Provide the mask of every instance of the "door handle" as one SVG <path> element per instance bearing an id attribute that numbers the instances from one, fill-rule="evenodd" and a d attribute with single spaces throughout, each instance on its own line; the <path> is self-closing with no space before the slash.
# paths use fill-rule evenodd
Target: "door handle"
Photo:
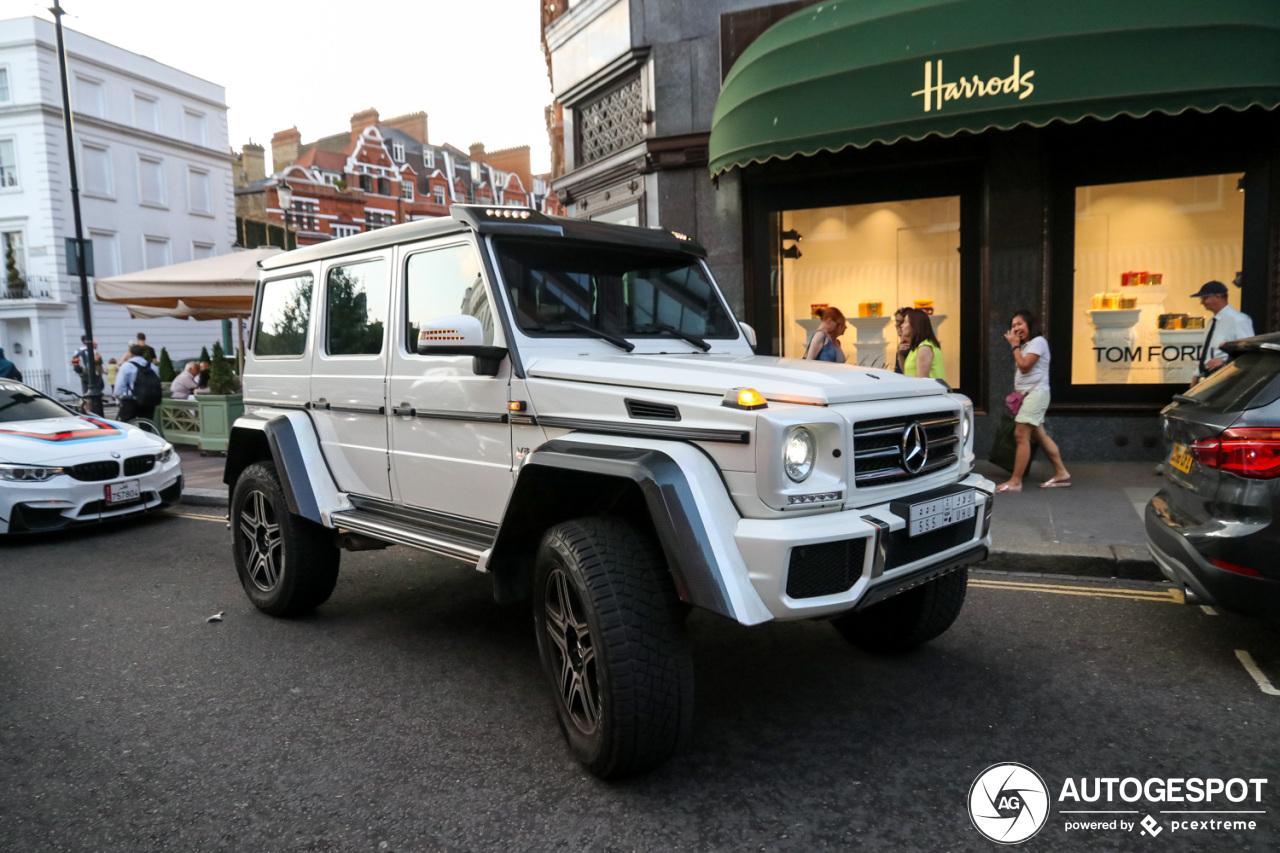
<path id="1" fill-rule="evenodd" d="M 401 403 L 393 408 L 393 414 L 397 416 L 412 417 L 415 413 L 415 409 L 407 403 Z"/>

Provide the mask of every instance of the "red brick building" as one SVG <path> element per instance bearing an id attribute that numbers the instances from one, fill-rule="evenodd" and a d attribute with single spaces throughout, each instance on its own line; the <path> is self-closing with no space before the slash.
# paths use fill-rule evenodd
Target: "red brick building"
<path id="1" fill-rule="evenodd" d="M 291 189 L 292 202 L 288 212 L 288 228 L 296 233 L 297 245 L 308 245 L 404 222 L 448 215 L 448 205 L 459 203 L 532 206 L 547 213 L 562 213 L 559 203 L 549 192 L 549 175 L 531 175 L 529 146 L 486 152 L 483 144 L 473 144 L 466 153 L 450 145 L 431 145 L 427 139 L 427 115 L 420 112 L 383 121 L 372 108 L 352 115 L 350 132 L 325 137 L 304 145 L 296 127 L 276 133 L 272 141 L 272 174 L 259 177 L 237 171 L 246 178 L 236 190 L 238 216 L 264 219 L 277 227 L 287 221 L 278 190 L 283 182 Z"/>

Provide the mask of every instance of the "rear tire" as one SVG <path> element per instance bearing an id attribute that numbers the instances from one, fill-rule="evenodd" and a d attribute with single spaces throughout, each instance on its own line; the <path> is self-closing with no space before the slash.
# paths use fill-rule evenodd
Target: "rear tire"
<path id="1" fill-rule="evenodd" d="M 860 611 L 845 614 L 833 620 L 833 626 L 852 644 L 866 651 L 878 654 L 896 654 L 910 651 L 942 634 L 952 625 L 962 609 L 966 594 L 968 573 L 966 568 L 961 568 Z"/>
<path id="2" fill-rule="evenodd" d="M 535 562 L 534 619 L 540 658 L 552 690 L 558 722 L 575 757 L 601 779 L 618 779 L 646 771 L 668 760 L 679 748 L 692 726 L 693 668 L 681 606 L 658 544 L 626 521 L 608 517 L 582 519 L 556 525 L 545 534 Z"/>
<path id="3" fill-rule="evenodd" d="M 311 612 L 327 600 L 335 589 L 340 559 L 340 550 L 333 542 L 333 531 L 289 512 L 280 479 L 272 463 L 260 462 L 247 467 L 236 482 L 230 507 L 235 565 L 246 594 L 259 610 L 274 616 L 296 616 Z"/>

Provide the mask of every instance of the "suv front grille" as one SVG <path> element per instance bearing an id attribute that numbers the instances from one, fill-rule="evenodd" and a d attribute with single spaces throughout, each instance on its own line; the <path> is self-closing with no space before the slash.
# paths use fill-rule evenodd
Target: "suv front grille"
<path id="1" fill-rule="evenodd" d="M 794 599 L 808 598 L 843 593 L 851 588 L 862 574 L 867 538 L 862 538 L 800 546 L 791 549 L 786 589 L 787 595 Z"/>
<path id="2" fill-rule="evenodd" d="M 113 460 L 77 464 L 68 469 L 70 476 L 77 480 L 91 482 L 112 479 L 119 475 L 119 463 Z"/>
<path id="3" fill-rule="evenodd" d="M 936 472 L 957 462 L 957 447 L 960 440 L 957 431 L 961 420 L 953 411 L 937 411 L 916 415 L 891 417 L 855 423 L 853 433 L 855 487 L 866 487 L 897 483 Z M 928 441 L 928 456 L 921 470 L 913 474 L 902 467 L 901 446 L 904 431 L 912 422 L 918 422 L 924 427 Z"/>

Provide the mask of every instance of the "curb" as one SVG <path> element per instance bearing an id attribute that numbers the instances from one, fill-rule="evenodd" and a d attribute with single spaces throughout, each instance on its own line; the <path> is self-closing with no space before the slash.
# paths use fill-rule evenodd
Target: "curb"
<path id="1" fill-rule="evenodd" d="M 226 490 L 215 489 L 187 488 L 182 493 L 180 503 L 197 506 L 228 507 L 229 502 Z"/>
<path id="2" fill-rule="evenodd" d="M 986 561 L 977 565 L 986 570 L 1010 573 L 1050 574 L 1094 578 L 1108 578 L 1160 582 L 1166 580 L 1145 547 L 1129 545 L 1052 545 L 1038 544 L 1033 547 L 1026 543 L 1002 548 L 993 548 Z"/>

